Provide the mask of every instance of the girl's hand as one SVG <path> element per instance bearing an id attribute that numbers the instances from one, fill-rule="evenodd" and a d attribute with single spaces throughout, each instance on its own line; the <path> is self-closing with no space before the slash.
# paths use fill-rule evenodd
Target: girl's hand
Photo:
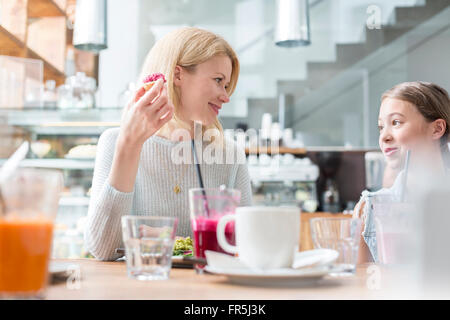
<path id="1" fill-rule="evenodd" d="M 141 86 L 136 92 L 133 98 L 126 107 L 122 116 L 122 122 L 120 132 L 120 136 L 125 140 L 128 145 L 142 146 L 142 144 L 172 118 L 174 110 L 173 106 L 169 101 L 166 88 L 162 79 L 158 80 L 148 92 Z"/>
<path id="2" fill-rule="evenodd" d="M 363 216 L 364 209 L 366 202 L 365 203 L 364 199 L 360 199 L 358 203 L 356 204 L 354 208 L 352 217 L 355 218 L 362 218 Z"/>

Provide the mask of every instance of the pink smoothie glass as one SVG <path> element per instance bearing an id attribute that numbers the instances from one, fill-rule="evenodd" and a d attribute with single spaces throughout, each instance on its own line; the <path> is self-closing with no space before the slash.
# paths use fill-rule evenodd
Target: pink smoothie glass
<path id="1" fill-rule="evenodd" d="M 189 190 L 189 196 L 191 223 L 194 241 L 194 254 L 196 258 L 205 258 L 205 251 L 208 250 L 224 253 L 226 253 L 218 243 L 216 231 L 218 222 L 222 216 L 229 214 L 234 214 L 237 206 L 239 206 L 241 196 L 241 192 L 235 189 L 219 188 L 216 189 L 212 188 L 195 188 Z M 235 240 L 234 223 L 229 223 L 226 228 L 225 233 L 226 238 L 229 243 L 235 245 Z M 196 264 L 196 270 L 201 272 L 202 266 Z"/>

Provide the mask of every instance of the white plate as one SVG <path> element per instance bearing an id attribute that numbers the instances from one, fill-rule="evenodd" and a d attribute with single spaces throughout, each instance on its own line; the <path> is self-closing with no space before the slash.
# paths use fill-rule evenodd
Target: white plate
<path id="1" fill-rule="evenodd" d="M 173 263 L 182 264 L 187 264 L 191 263 L 189 261 L 185 261 L 183 260 L 183 256 L 172 256 L 172 261 Z"/>
<path id="2" fill-rule="evenodd" d="M 58 275 L 60 276 L 65 274 L 68 269 L 68 267 L 71 265 L 67 263 L 57 262 L 50 262 L 49 267 L 49 273 L 53 275 Z"/>
<path id="3" fill-rule="evenodd" d="M 183 267 L 188 266 L 192 266 L 192 262 L 183 260 L 183 256 L 172 256 L 172 266 L 175 267 L 179 266 Z M 125 248 L 117 248 L 115 251 L 116 254 L 121 254 L 123 255 L 120 259 L 126 260 Z"/>
<path id="4" fill-rule="evenodd" d="M 172 256 L 172 267 L 189 267 L 193 268 L 193 263 L 189 261 L 184 260 L 183 257 L 184 256 Z"/>
<path id="5" fill-rule="evenodd" d="M 213 274 L 226 276 L 230 282 L 238 284 L 262 286 L 290 286 L 311 285 L 316 283 L 320 279 L 331 272 L 332 270 L 330 266 L 322 266 L 310 268 L 295 269 L 289 268 L 265 270 L 239 269 L 223 269 L 206 266 L 205 270 Z"/>
<path id="6" fill-rule="evenodd" d="M 49 273 L 50 273 L 52 277 L 61 278 L 66 278 L 72 273 L 77 270 L 79 270 L 80 266 L 78 264 L 74 263 L 51 261 L 49 265 Z"/>

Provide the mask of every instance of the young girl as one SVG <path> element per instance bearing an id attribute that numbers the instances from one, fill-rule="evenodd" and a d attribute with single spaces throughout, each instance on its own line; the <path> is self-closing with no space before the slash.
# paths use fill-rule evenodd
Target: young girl
<path id="1" fill-rule="evenodd" d="M 143 87 L 138 89 L 133 100 L 125 108 L 120 128 L 106 130 L 99 139 L 85 237 L 86 249 L 99 260 L 113 260 L 122 256 L 114 253 L 116 248 L 123 247 L 121 229 L 121 217 L 128 214 L 178 217 L 177 235 L 191 236 L 188 189 L 200 187 L 194 162 L 178 164 L 173 161 L 173 150 L 184 144 L 184 150 L 191 150 L 191 141 L 194 137 L 194 123 L 201 123 L 203 131 L 213 128 L 219 132 L 219 140 L 226 149 L 232 149 L 241 161 L 208 164 L 203 161 L 200 165 L 204 188 L 217 188 L 222 185 L 242 191 L 240 206 L 251 205 L 251 187 L 244 151 L 236 148 L 233 142 L 223 140 L 223 132 L 217 116 L 223 106 L 227 103 L 236 86 L 239 73 L 239 61 L 231 46 L 221 37 L 202 29 L 187 27 L 172 32 L 157 42 L 148 54 L 139 80 L 141 84 L 146 75 L 157 73 L 165 75 L 166 83 L 160 78 L 147 93 Z M 184 129 L 187 134 L 175 135 L 177 129 Z"/>
<path id="2" fill-rule="evenodd" d="M 378 262 L 375 226 L 373 218 L 365 204 L 368 195 L 387 194 L 397 196 L 402 192 L 402 183 L 404 176 L 405 157 L 409 149 L 410 157 L 407 183 L 405 194 L 408 195 L 408 188 L 418 182 L 414 173 L 424 169 L 429 176 L 440 176 L 448 172 L 449 160 L 449 151 L 448 142 L 450 119 L 450 100 L 447 91 L 433 83 L 419 82 L 406 82 L 395 86 L 383 94 L 381 101 L 378 123 L 380 133 L 379 138 L 379 145 L 385 157 L 387 170 L 391 172 L 399 172 L 393 184 L 390 188 L 371 193 L 364 191 L 359 202 L 356 206 L 354 212 L 354 217 L 361 217 L 363 221 L 363 232 L 361 237 L 358 262 L 362 263 L 370 261 Z"/>

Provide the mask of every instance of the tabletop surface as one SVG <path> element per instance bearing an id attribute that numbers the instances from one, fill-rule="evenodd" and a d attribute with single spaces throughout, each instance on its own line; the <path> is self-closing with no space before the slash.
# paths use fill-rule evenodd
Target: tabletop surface
<path id="1" fill-rule="evenodd" d="M 169 280 L 147 281 L 141 281 L 129 278 L 126 273 L 126 265 L 125 261 L 109 262 L 98 261 L 94 259 L 79 259 L 75 260 L 53 260 L 53 262 L 65 264 L 69 268 L 68 277 L 47 287 L 46 299 L 65 299 L 84 300 L 93 299 L 136 300 L 145 299 L 152 300 L 156 299 L 169 300 L 260 300 L 339 299 L 368 299 L 379 298 L 379 291 L 370 287 L 373 275 L 369 264 L 358 266 L 355 275 L 344 277 L 333 277 L 327 276 L 312 284 L 289 286 L 269 286 L 265 284 L 249 286 L 230 283 L 227 276 L 207 274 L 196 274 L 195 270 L 191 269 L 172 268 Z"/>

